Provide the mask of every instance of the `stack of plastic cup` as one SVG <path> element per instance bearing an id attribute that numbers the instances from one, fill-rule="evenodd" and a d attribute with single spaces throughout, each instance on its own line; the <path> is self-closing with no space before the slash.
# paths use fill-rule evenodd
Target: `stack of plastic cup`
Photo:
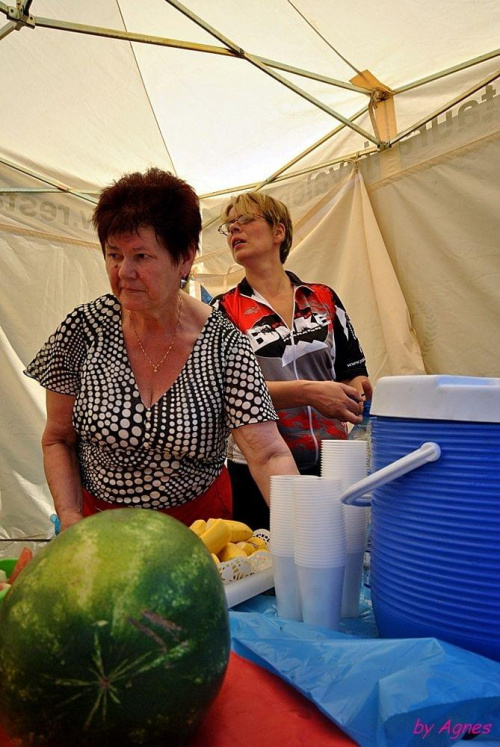
<path id="1" fill-rule="evenodd" d="M 281 475 L 271 476 L 270 493 L 270 548 L 273 564 L 273 574 L 278 616 L 284 618 L 298 621 L 302 621 L 297 575 L 294 560 L 293 476 Z"/>
<path id="2" fill-rule="evenodd" d="M 345 528 L 343 506 L 340 501 L 342 486 L 341 481 L 309 476 L 300 476 L 293 479 L 294 511 L 294 552 L 303 622 L 337 630 L 340 622 L 345 563 Z"/>
<path id="3" fill-rule="evenodd" d="M 343 505 L 346 527 L 346 562 L 341 617 L 357 617 L 359 613 L 359 606 L 361 586 L 363 574 L 363 562 L 367 539 L 367 521 L 370 508 Z M 366 441 L 356 440 L 344 440 L 334 441 L 322 441 L 321 465 L 322 477 L 341 480 L 343 492 L 367 475 Z"/>

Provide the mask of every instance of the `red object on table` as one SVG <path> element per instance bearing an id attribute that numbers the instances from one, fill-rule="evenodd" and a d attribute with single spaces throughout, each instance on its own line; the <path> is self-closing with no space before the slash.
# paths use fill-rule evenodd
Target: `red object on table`
<path id="1" fill-rule="evenodd" d="M 357 743 L 349 738 L 310 701 L 282 679 L 232 652 L 226 676 L 221 690 L 190 747 L 268 747 L 357 747 Z"/>
<path id="2" fill-rule="evenodd" d="M 348 737 L 313 704 L 292 687 L 275 675 L 232 652 L 226 676 L 220 692 L 195 737 L 190 743 L 190 747 L 277 747 L 356 747 L 356 743 Z M 0 729 L 0 747 L 13 747 L 12 743 Z"/>
<path id="3" fill-rule="evenodd" d="M 24 547 L 10 575 L 9 579 L 9 583 L 13 584 L 16 579 L 23 569 L 29 563 L 33 557 L 33 551 L 26 547 Z"/>

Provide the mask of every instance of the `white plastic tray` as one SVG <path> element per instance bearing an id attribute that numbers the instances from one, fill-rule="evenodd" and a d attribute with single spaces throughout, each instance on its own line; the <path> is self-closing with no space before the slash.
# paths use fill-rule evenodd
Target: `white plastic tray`
<path id="1" fill-rule="evenodd" d="M 224 587 L 228 606 L 230 608 L 266 591 L 274 586 L 273 570 L 272 567 L 236 581 L 234 581 Z"/>
<path id="2" fill-rule="evenodd" d="M 234 606 L 273 587 L 274 585 L 271 552 L 259 551 L 246 558 L 238 557 L 219 565 L 219 571 L 224 587 L 229 608 Z M 262 538 L 269 546 L 270 536 L 269 531 L 264 529 L 254 530 L 254 536 Z"/>

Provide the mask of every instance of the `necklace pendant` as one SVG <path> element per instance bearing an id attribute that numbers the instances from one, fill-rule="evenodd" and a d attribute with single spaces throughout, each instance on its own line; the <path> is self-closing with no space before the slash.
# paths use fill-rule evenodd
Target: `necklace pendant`
<path id="1" fill-rule="evenodd" d="M 182 304 L 183 298 L 181 293 L 179 299 L 178 312 L 176 326 L 175 326 L 171 343 L 163 357 L 157 364 L 153 363 L 153 362 L 147 353 L 140 339 L 134 324 L 130 311 L 128 313 L 129 320 L 140 348 L 144 356 L 153 369 L 153 374 L 157 374 L 160 368 L 170 353 L 177 337 L 181 316 Z"/>

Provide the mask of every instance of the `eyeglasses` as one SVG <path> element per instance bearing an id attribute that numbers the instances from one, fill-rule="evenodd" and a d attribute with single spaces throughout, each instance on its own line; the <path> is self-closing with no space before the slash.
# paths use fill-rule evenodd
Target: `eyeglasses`
<path id="1" fill-rule="evenodd" d="M 265 216 L 258 214 L 253 214 L 249 215 L 241 215 L 233 219 L 227 221 L 221 224 L 217 229 L 222 235 L 227 236 L 230 234 L 232 226 L 237 223 L 241 226 L 245 225 L 252 222 L 258 218 L 265 218 Z"/>

